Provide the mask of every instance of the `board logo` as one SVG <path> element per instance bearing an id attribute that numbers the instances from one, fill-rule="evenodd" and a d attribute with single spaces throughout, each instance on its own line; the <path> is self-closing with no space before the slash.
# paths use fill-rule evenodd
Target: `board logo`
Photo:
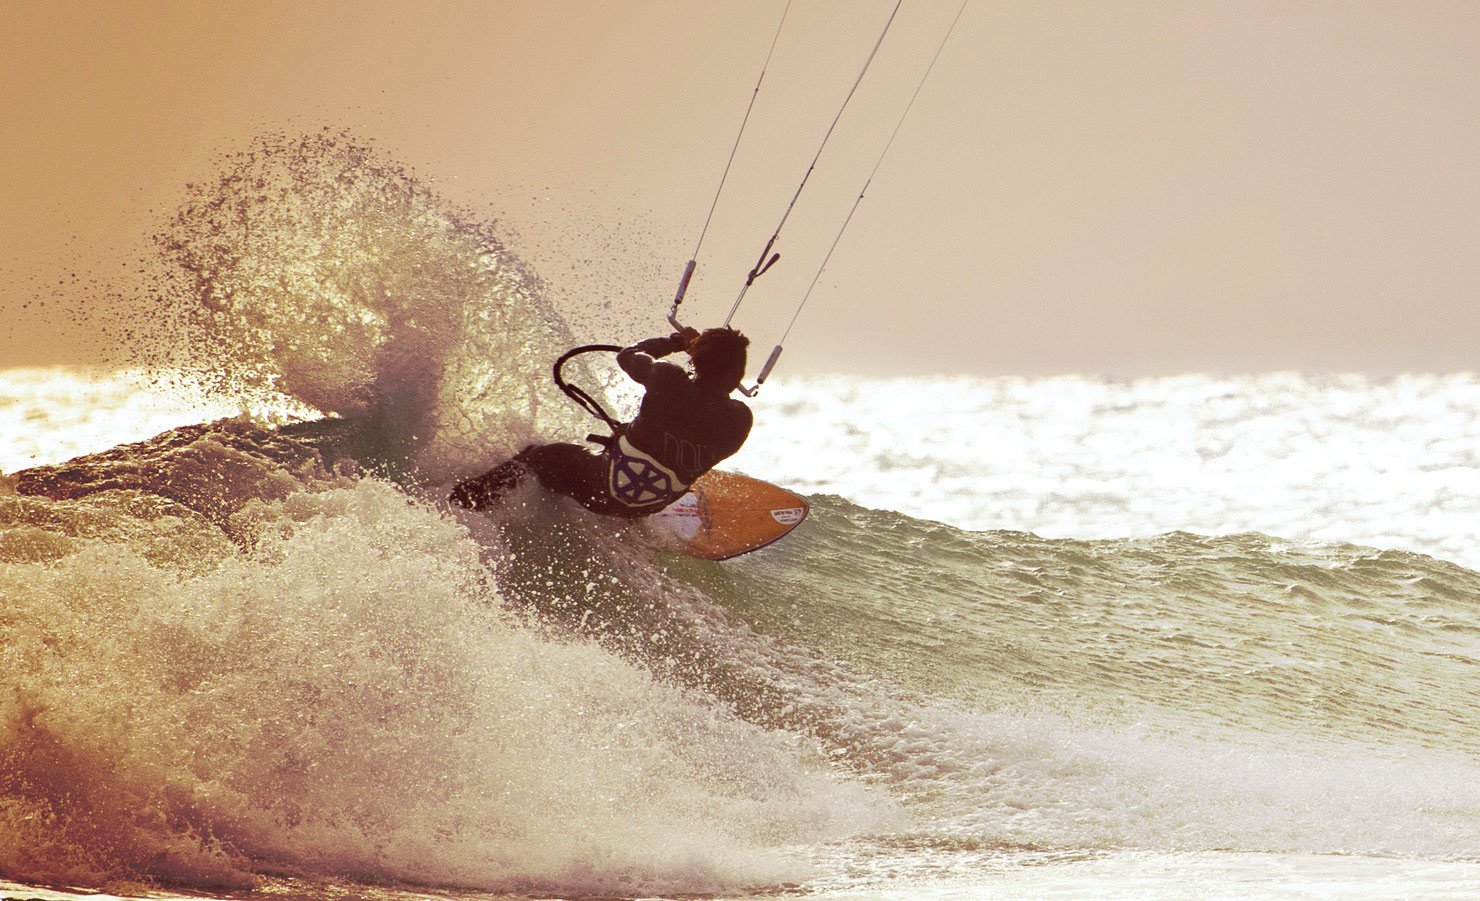
<path id="1" fill-rule="evenodd" d="M 792 508 L 774 509 L 770 511 L 771 515 L 779 524 L 787 526 L 793 526 L 801 522 L 805 515 L 806 511 L 802 506 Z"/>

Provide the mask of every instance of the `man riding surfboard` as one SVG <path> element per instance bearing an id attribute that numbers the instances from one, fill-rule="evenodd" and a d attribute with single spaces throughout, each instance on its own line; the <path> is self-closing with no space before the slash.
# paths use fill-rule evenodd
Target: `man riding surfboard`
<path id="1" fill-rule="evenodd" d="M 578 444 L 562 443 L 532 445 L 483 475 L 456 485 L 451 501 L 476 511 L 488 510 L 532 472 L 544 489 L 573 498 L 596 513 L 635 518 L 658 512 L 683 496 L 693 481 L 736 452 L 747 438 L 754 418 L 746 404 L 730 396 L 740 385 L 745 373 L 748 339 L 736 330 L 726 327 L 709 329 L 702 333 L 688 327 L 664 337 L 651 338 L 620 350 L 616 360 L 624 372 L 646 390 L 636 419 L 615 431 L 604 453 L 593 453 Z M 679 351 L 688 352 L 694 375 L 679 366 L 657 359 Z"/>

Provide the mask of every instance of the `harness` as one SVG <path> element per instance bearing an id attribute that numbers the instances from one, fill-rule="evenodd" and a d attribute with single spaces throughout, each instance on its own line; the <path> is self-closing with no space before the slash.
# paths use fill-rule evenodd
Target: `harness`
<path id="1" fill-rule="evenodd" d="M 633 446 L 624 435 L 619 434 L 608 444 L 604 455 L 608 461 L 607 488 L 612 497 L 629 507 L 638 508 L 667 506 L 687 492 L 688 486 L 674 472 L 652 457 Z"/>

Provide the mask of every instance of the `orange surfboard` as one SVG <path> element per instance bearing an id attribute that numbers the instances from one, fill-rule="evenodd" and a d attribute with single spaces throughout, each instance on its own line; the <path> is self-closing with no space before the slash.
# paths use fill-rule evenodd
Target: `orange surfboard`
<path id="1" fill-rule="evenodd" d="M 765 547 L 789 533 L 808 515 L 809 507 L 803 499 L 770 483 L 735 473 L 712 471 L 698 478 L 680 500 L 646 519 L 649 529 L 668 549 L 683 555 L 710 560 L 725 560 Z"/>

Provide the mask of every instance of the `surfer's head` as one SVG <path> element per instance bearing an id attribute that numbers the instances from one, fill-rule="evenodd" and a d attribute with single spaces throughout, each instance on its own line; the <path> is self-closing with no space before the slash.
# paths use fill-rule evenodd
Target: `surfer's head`
<path id="1" fill-rule="evenodd" d="M 688 351 L 697 379 L 723 386 L 726 391 L 733 391 L 743 380 L 746 366 L 749 341 L 743 334 L 729 327 L 707 329 L 691 342 Z"/>

